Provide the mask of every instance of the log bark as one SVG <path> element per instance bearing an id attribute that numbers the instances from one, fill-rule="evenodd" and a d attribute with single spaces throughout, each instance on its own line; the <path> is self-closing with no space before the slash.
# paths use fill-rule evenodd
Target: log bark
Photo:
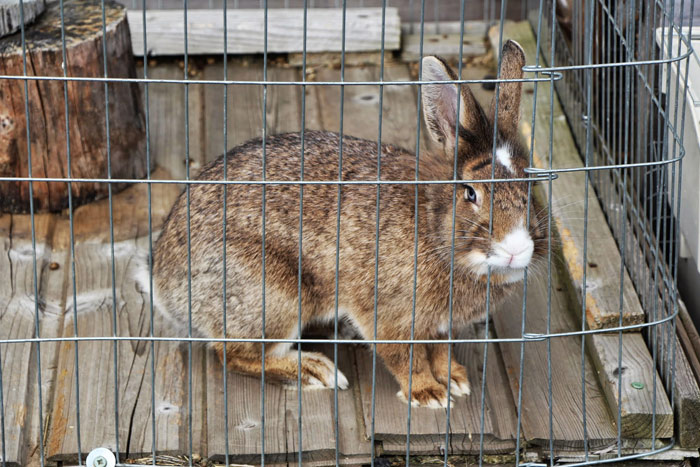
<path id="1" fill-rule="evenodd" d="M 111 160 L 111 178 L 129 179 L 144 178 L 148 172 L 145 154 L 145 124 L 140 89 L 137 83 L 110 82 L 108 86 L 109 136 L 107 132 L 105 84 L 101 82 L 50 80 L 25 80 L 17 79 L 0 79 L 0 176 L 9 177 L 74 178 L 108 178 L 108 159 Z M 68 77 L 104 77 L 103 39 L 107 43 L 107 76 L 111 78 L 136 78 L 136 73 L 125 9 L 112 1 L 105 2 L 106 37 L 103 37 L 101 2 L 85 0 L 64 0 L 66 73 Z M 57 3 L 48 4 L 46 10 L 36 22 L 26 28 L 26 65 L 27 75 L 63 78 L 63 62 L 60 7 Z M 69 204 L 68 183 L 34 181 L 32 185 L 35 212 L 64 210 Z M 29 181 L 6 181 L 0 183 L 0 211 L 19 213 L 30 211 Z M 20 34 L 0 38 L 0 75 L 24 75 L 24 62 Z M 73 182 L 71 188 L 73 207 L 108 195 L 108 183 Z M 113 192 L 123 189 L 125 185 L 113 184 Z M 67 100 L 63 97 L 66 82 Z"/>

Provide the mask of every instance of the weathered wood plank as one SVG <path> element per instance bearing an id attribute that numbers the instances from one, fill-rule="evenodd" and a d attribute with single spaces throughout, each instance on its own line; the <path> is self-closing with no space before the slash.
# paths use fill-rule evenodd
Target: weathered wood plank
<path id="1" fill-rule="evenodd" d="M 263 86 L 236 85 L 227 87 L 227 120 L 226 151 L 251 139 L 261 137 L 263 128 Z M 268 86 L 266 120 L 268 135 L 301 130 L 301 91 L 299 86 L 273 86 Z M 206 111 L 205 146 L 204 150 L 206 162 L 214 160 L 224 152 L 224 86 L 208 85 L 204 89 Z M 259 58 L 233 58 L 228 61 L 228 80 L 263 80 L 262 62 Z M 269 67 L 268 72 L 268 81 L 292 81 L 300 79 L 299 71 L 292 68 Z M 217 62 L 206 67 L 204 71 L 204 78 L 210 80 L 219 80 L 224 79 L 223 63 Z"/>
<path id="2" fill-rule="evenodd" d="M 675 347 L 675 368 L 673 392 L 673 397 L 675 408 L 675 434 L 681 448 L 693 449 L 700 445 L 700 388 L 681 345 L 676 336 Z M 671 359 L 671 355 L 667 355 L 666 359 Z"/>
<path id="3" fill-rule="evenodd" d="M 554 185 L 553 211 L 557 230 L 561 239 L 564 262 L 579 295 L 585 294 L 587 326 L 592 329 L 597 329 L 618 326 L 622 311 L 622 325 L 641 324 L 646 319 L 627 271 L 620 278 L 621 255 L 593 189 L 589 189 L 589 205 L 586 213 L 583 199 L 587 182 L 586 174 L 582 172 L 564 173 Z M 537 167 L 547 167 L 550 132 L 550 108 L 554 115 L 552 136 L 556 150 L 552 163 L 554 168 L 579 167 L 583 165 L 558 98 L 554 96 L 554 103 L 549 100 L 549 83 L 538 83 L 535 119 L 534 162 Z M 503 36 L 518 41 L 524 49 L 529 65 L 534 62 L 536 43 L 528 22 L 506 24 Z M 521 127 L 522 133 L 529 145 L 531 134 L 530 123 L 534 104 L 533 83 L 524 83 L 521 109 L 524 117 Z M 588 229 L 587 255 L 583 257 L 584 246 L 583 229 L 586 216 Z M 489 34 L 494 49 L 498 48 L 497 30 L 491 30 Z M 620 311 L 620 291 L 622 287 L 624 300 Z M 584 284 L 584 270 L 587 279 Z"/>
<path id="4" fill-rule="evenodd" d="M 156 452 L 176 454 L 188 451 L 187 432 L 181 428 L 187 425 L 186 361 L 176 343 L 160 343 L 155 346 L 155 357 L 151 355 L 151 345 L 143 341 L 121 341 L 116 346 L 110 340 L 78 343 L 78 376 L 75 375 L 75 343 L 62 343 L 58 361 L 58 370 L 51 424 L 47 439 L 47 457 L 53 460 L 76 461 L 79 435 L 83 455 L 91 449 L 100 446 L 119 451 L 121 457 L 150 454 L 153 450 L 151 411 L 151 383 L 154 390 L 155 404 Z M 114 282 L 112 278 L 112 251 L 109 243 L 82 242 L 75 245 L 76 294 L 73 298 L 73 283 L 69 283 L 65 310 L 64 337 L 74 336 L 74 322 L 80 336 L 111 336 L 115 331 L 118 336 L 147 336 L 150 328 L 150 309 L 147 295 L 140 292 L 135 283 L 134 268 L 143 252 L 135 238 L 114 243 Z M 202 426 L 201 412 L 195 412 L 194 426 Z M 76 396 L 80 399 L 80 434 L 76 422 L 78 415 Z M 155 376 L 151 372 L 151 358 L 155 358 Z M 117 303 L 113 303 L 112 288 L 114 284 Z M 118 388 L 115 402 L 114 385 Z M 112 330 L 115 319 L 117 330 Z"/>
<path id="5" fill-rule="evenodd" d="M 223 368 L 219 360 L 210 350 L 207 354 L 207 405 L 206 410 L 207 424 L 208 456 L 215 461 L 223 461 L 228 451 L 229 462 L 250 463 L 257 463 L 261 461 L 262 445 L 262 396 L 260 379 L 231 373 L 227 373 L 227 385 L 223 380 Z M 265 461 L 270 463 L 286 461 L 287 438 L 285 409 L 286 405 L 285 391 L 282 385 L 266 383 L 265 392 L 264 421 Z M 228 400 L 228 427 L 225 423 L 225 400 Z M 329 422 L 323 427 L 326 433 L 333 433 Z"/>
<path id="6" fill-rule="evenodd" d="M 182 11 L 156 11 L 146 10 L 146 25 L 149 56 L 164 55 L 184 55 L 184 24 Z M 227 15 L 227 45 L 229 54 L 251 54 L 264 52 L 264 13 L 262 9 L 231 9 Z M 269 9 L 267 15 L 267 51 L 273 53 L 302 52 L 304 9 Z M 224 52 L 224 38 L 223 15 L 219 12 L 193 9 L 188 11 L 188 54 L 219 54 Z M 346 51 L 371 51 L 380 49 L 382 29 L 382 10 L 378 8 L 355 8 L 347 10 L 345 46 Z M 342 46 L 341 34 L 343 9 L 308 9 L 307 52 L 340 51 Z M 385 50 L 397 50 L 400 43 L 400 20 L 396 8 L 387 8 L 385 24 Z M 143 32 L 144 28 L 142 12 L 137 9 L 127 13 L 132 36 L 134 55 L 143 55 Z"/>
<path id="7" fill-rule="evenodd" d="M 55 219 L 50 215 L 40 215 L 35 218 L 37 283 L 37 298 L 34 287 L 34 257 L 31 240 L 29 216 L 17 216 L 5 215 L 0 217 L 0 275 L 7 280 L 0 281 L 0 339 L 18 339 L 36 337 L 35 314 L 39 313 L 39 330 L 41 337 L 54 337 L 60 316 L 56 300 L 55 288 L 61 288 L 63 281 L 62 272 L 50 275 L 51 245 L 51 235 Z M 50 399 L 49 389 L 52 383 L 54 371 L 51 361 L 51 351 L 54 346 L 50 344 L 42 344 L 41 372 L 44 420 L 39 420 L 38 389 L 36 358 L 37 345 L 29 343 L 3 345 L 0 349 L 0 370 L 2 374 L 2 385 L 5 438 L 2 442 L 6 458 L 1 460 L 11 465 L 24 465 L 28 454 L 26 446 L 38 446 L 38 427 L 42 427 L 47 418 L 47 403 Z"/>
<path id="8" fill-rule="evenodd" d="M 384 85 L 382 143 L 393 144 L 415 151 L 416 137 L 416 93 L 412 86 L 392 85 Z M 343 134 L 378 141 L 379 117 L 379 86 L 347 86 L 344 92 L 344 115 Z M 320 123 L 323 130 L 338 132 L 340 128 L 340 86 L 335 86 L 312 87 L 307 100 L 307 108 L 317 104 Z M 379 79 L 379 69 L 375 67 L 353 67 L 345 70 L 345 81 L 370 81 Z M 385 81 L 404 81 L 411 78 L 407 65 L 397 64 L 385 67 Z M 340 70 L 328 68 L 320 68 L 317 73 L 316 80 L 340 82 Z"/>
<path id="9" fill-rule="evenodd" d="M 529 443 L 548 447 L 550 435 L 549 412 L 550 406 L 547 382 L 549 378 L 547 341 L 526 342 L 522 363 L 520 357 L 521 343 L 501 343 L 500 347 L 514 400 L 518 400 L 518 391 L 522 386 L 522 434 Z M 569 450 L 583 447 L 584 435 L 582 401 L 581 340 L 578 336 L 551 339 L 552 421 L 551 428 L 555 449 Z M 606 447 L 615 441 L 616 433 L 607 405 L 590 360 L 586 358 L 584 367 L 586 398 L 587 441 L 590 448 Z M 547 331 L 548 309 L 547 278 L 530 279 L 528 285 L 525 333 L 543 333 Z M 569 302 L 562 278 L 553 270 L 551 300 L 551 332 L 556 333 L 580 329 L 569 312 Z M 522 294 L 522 289 L 506 301 L 493 315 L 496 333 L 499 338 L 521 338 Z M 523 380 L 519 381 L 520 365 L 523 365 Z"/>
<path id="10" fill-rule="evenodd" d="M 23 457 L 23 465 L 40 465 L 40 430 L 45 437 L 46 424 L 50 419 L 53 391 L 55 381 L 59 344 L 58 342 L 43 342 L 41 346 L 41 394 L 39 394 L 36 355 L 31 357 L 29 369 L 29 382 L 27 394 L 27 422 L 25 426 L 25 443 Z M 50 250 L 43 266 L 40 271 L 40 298 L 43 309 L 40 325 L 40 337 L 56 337 L 62 335 L 63 313 L 69 272 L 68 265 L 69 252 L 55 247 L 55 232 L 59 225 L 67 220 L 53 216 L 44 218 L 49 221 L 51 226 L 47 231 L 45 239 L 40 239 Z M 30 245 L 31 231 L 30 216 L 22 215 L 13 215 L 13 237 L 26 239 L 17 241 Z M 39 395 L 41 395 L 41 414 L 39 410 Z M 37 350 L 34 344 L 31 349 Z"/>
<path id="11" fill-rule="evenodd" d="M 478 454 L 480 450 L 480 432 L 484 432 L 484 453 L 504 453 L 513 451 L 516 423 L 515 412 L 498 348 L 492 344 L 489 348 L 489 363 L 487 370 L 485 417 L 483 430 L 480 423 L 483 344 L 460 344 L 453 350 L 453 358 L 466 366 L 473 391 L 472 395 L 458 398 L 451 404 L 450 441 L 450 454 Z M 374 414 L 376 439 L 382 441 L 382 451 L 388 454 L 405 454 L 406 443 L 408 406 L 397 398 L 398 385 L 379 359 L 377 360 L 376 375 L 375 413 L 372 415 L 372 400 L 371 387 L 373 368 L 371 352 L 359 348 L 356 355 L 366 436 L 371 437 L 371 422 Z M 447 411 L 422 408 L 411 408 L 411 453 L 425 455 L 439 455 L 444 452 Z M 459 334 L 460 338 L 484 337 L 483 326 L 470 326 Z"/>
<path id="12" fill-rule="evenodd" d="M 167 169 L 175 179 L 186 179 L 186 163 L 185 92 L 186 85 L 180 84 L 150 83 L 148 87 L 148 101 L 143 94 L 144 109 L 149 111 L 150 157 L 159 166 Z M 204 128 L 208 122 L 204 121 L 204 92 L 208 85 L 188 84 L 187 99 L 189 114 L 188 126 L 189 138 L 190 177 L 194 176 L 204 163 Z M 148 77 L 155 79 L 184 79 L 184 63 L 162 63 L 148 67 Z M 143 78 L 143 69 L 137 66 L 137 77 Z M 196 69 L 194 79 L 199 71 Z"/>
<path id="13" fill-rule="evenodd" d="M 620 411 L 621 434 L 626 438 L 650 438 L 653 430 L 652 420 L 655 414 L 656 427 L 655 438 L 669 438 L 673 436 L 673 412 L 663 387 L 661 378 L 656 373 L 656 404 L 654 408 L 653 381 L 656 371 L 643 338 L 640 333 L 629 333 L 622 336 L 622 361 L 618 360 L 619 335 L 590 335 L 592 345 L 591 354 L 599 375 L 609 405 L 614 412 L 613 417 L 617 423 L 617 407 Z M 618 389 L 621 389 L 621 399 L 618 398 Z M 618 375 L 622 376 L 618 385 Z"/>
<path id="14" fill-rule="evenodd" d="M 432 55 L 438 55 L 446 59 L 451 60 L 460 58 L 460 41 L 463 45 L 462 50 L 462 59 L 466 60 L 472 57 L 484 55 L 487 51 L 486 45 L 484 41 L 485 31 L 478 31 L 473 34 L 466 30 L 461 42 L 459 32 L 450 34 L 443 33 L 435 34 L 425 34 L 423 38 L 423 56 Z M 418 61 L 420 58 L 420 51 L 421 37 L 419 33 L 414 34 L 409 34 L 404 36 L 404 42 L 402 47 L 401 60 L 407 62 Z"/>

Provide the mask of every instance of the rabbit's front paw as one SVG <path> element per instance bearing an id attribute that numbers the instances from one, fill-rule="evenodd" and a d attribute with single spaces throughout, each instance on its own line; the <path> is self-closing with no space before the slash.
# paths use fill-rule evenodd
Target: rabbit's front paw
<path id="1" fill-rule="evenodd" d="M 450 394 L 457 397 L 461 396 L 470 395 L 471 391 L 466 369 L 465 367 L 458 363 L 453 361 L 452 364 L 452 368 L 449 376 L 450 380 Z M 435 374 L 434 375 L 439 382 L 446 384 L 448 378 L 447 371 L 437 371 L 434 369 Z"/>
<path id="2" fill-rule="evenodd" d="M 421 385 L 418 387 L 413 387 L 411 393 L 411 405 L 415 407 L 423 407 L 439 409 L 440 408 L 447 408 L 447 388 L 439 382 L 435 381 L 434 382 L 426 385 Z M 408 402 L 404 391 L 399 391 L 397 395 L 403 402 Z"/>
<path id="3" fill-rule="evenodd" d="M 302 381 L 304 389 L 331 389 L 335 387 L 336 383 L 336 372 L 334 363 L 329 358 L 322 354 L 313 352 L 302 352 Z M 337 370 L 337 385 L 339 389 L 347 389 L 350 384 L 344 374 L 339 370 Z"/>

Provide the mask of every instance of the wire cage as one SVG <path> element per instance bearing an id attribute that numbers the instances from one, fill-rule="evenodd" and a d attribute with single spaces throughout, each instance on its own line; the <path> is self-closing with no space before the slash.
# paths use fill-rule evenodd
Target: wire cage
<path id="1" fill-rule="evenodd" d="M 63 0 L 53 5 L 58 18 L 60 74 L 41 74 L 29 43 L 31 25 L 24 25 L 25 0 L 20 0 L 16 40 L 21 74 L 10 74 L 6 49 L 0 48 L 0 86 L 20 82 L 22 95 L 13 97 L 27 131 L 20 135 L 28 174 L 9 173 L 0 165 L 0 185 L 20 184 L 28 202 L 27 213 L 0 216 L 3 251 L 0 275 L 9 284 L 0 291 L 0 465 L 368 465 L 410 465 L 419 456 L 436 464 L 590 465 L 698 452 L 697 425 L 687 425 L 676 405 L 682 391 L 700 393 L 695 380 L 677 380 L 677 365 L 688 365 L 676 339 L 680 196 L 694 0 L 474 1 L 359 1 L 212 2 L 125 1 L 139 68 L 129 77 L 113 75 L 107 41 L 99 53 L 99 77 L 68 66 L 67 51 L 75 24 Z M 518 186 L 525 195 L 519 210 L 543 232 L 540 267 L 525 265 L 514 291 L 502 302 L 492 296 L 499 271 L 484 265 L 485 300 L 475 321 L 453 329 L 453 311 L 459 309 L 460 231 L 456 203 L 490 193 L 484 232 L 491 239 L 500 228 L 494 219 L 496 191 Z M 241 208 L 236 197 L 260 192 L 258 211 L 246 218 L 262 229 L 258 255 L 261 277 L 244 286 L 259 291 L 261 328 L 244 335 L 236 329 L 231 274 L 214 277 L 198 255 L 197 224 L 204 188 L 221 194 L 216 205 L 220 241 L 203 249 L 217 251 L 215 271 L 227 271 L 235 260 L 229 233 L 238 227 L 228 213 Z M 426 94 L 466 88 L 494 103 L 487 138 L 491 176 L 463 179 L 458 154 L 465 130 L 458 97 L 452 107 L 453 163 L 447 177 L 420 177 L 421 162 L 440 147 L 427 141 L 436 130 L 424 122 Z M 439 333 L 422 332 L 419 282 L 421 197 L 429 185 L 449 189 L 446 268 L 445 322 Z M 383 196 L 399 188 L 411 196 L 411 247 L 400 253 L 411 269 L 407 335 L 378 333 L 382 311 L 382 236 L 392 228 Z M 308 286 L 305 238 L 304 208 L 325 192 L 331 202 L 323 208 L 323 228 L 335 249 L 329 260 L 330 327 L 308 330 L 302 295 Z M 418 353 L 446 343 L 445 407 L 427 409 L 396 399 L 397 386 L 382 360 L 382 348 L 401 345 L 406 350 L 408 399 L 416 387 Z M 353 190 L 367 192 L 363 214 L 372 255 L 364 280 L 372 319 L 364 332 L 343 301 L 346 254 L 362 249 L 347 242 L 347 198 Z M 297 197 L 286 227 L 292 234 L 293 323 L 291 335 L 272 332 L 267 316 L 274 304 L 274 259 L 278 231 L 267 225 L 279 208 L 274 197 L 284 191 Z M 154 287 L 157 244 L 164 222 L 181 222 L 185 329 L 166 325 L 165 290 Z M 32 175 L 39 159 L 32 92 L 47 82 L 61 93 L 55 132 L 65 132 L 66 164 L 62 176 Z M 125 134 L 116 135 L 115 101 L 125 87 L 134 85 L 143 111 L 143 176 L 116 176 L 113 156 Z M 71 152 L 84 138 L 71 127 L 88 104 L 72 104 L 71 95 L 89 100 L 89 93 L 99 96 L 103 118 L 106 170 L 99 176 L 72 176 Z M 231 22 L 239 8 L 259 9 L 260 53 L 232 61 Z M 299 13 L 298 63 L 270 46 L 269 19 L 279 7 Z M 363 28 L 347 24 L 354 8 L 375 8 L 377 51 L 357 61 L 345 45 Z M 304 161 L 317 129 L 335 131 L 331 177 L 305 178 Z M 317 58 L 306 43 L 318 7 L 334 9 L 340 22 L 328 25 L 338 56 Z M 302 354 L 309 348 L 324 353 L 331 366 L 329 391 L 302 391 Z M 298 135 L 300 173 L 268 175 L 268 155 L 279 156 L 275 132 Z M 213 158 L 244 142 L 242 134 L 257 136 L 262 165 L 254 178 L 230 176 L 244 152 L 231 152 L 217 165 Z M 162 7 L 179 14 L 164 41 L 183 47 L 175 60 L 155 58 L 152 13 Z M 508 136 L 523 142 L 522 174 L 514 176 L 502 146 L 508 106 L 516 93 L 521 125 Z M 204 279 L 220 301 L 220 333 L 203 333 L 196 291 Z M 259 345 L 261 377 L 241 376 L 226 369 L 236 344 Z M 455 72 L 436 79 L 423 61 L 442 34 L 456 37 L 449 59 Z M 286 345 L 297 366 L 287 389 L 266 381 L 267 363 Z M 213 17 L 203 28 L 218 31 L 217 56 L 194 55 L 193 14 Z M 390 13 L 406 22 L 401 41 L 416 40 L 416 54 L 407 65 L 387 43 Z M 354 135 L 365 138 L 374 170 L 359 176 L 342 171 L 356 156 Z M 410 178 L 389 178 L 392 147 L 403 146 L 415 167 Z M 43 214 L 40 195 L 52 183 L 66 188 L 63 213 Z M 521 43 L 528 64 L 513 70 L 504 46 L 512 38 Z M 465 365 L 472 383 L 471 396 L 454 382 L 453 360 Z M 107 37 L 110 2 L 88 2 L 97 11 L 98 29 Z M 74 187 L 105 187 L 102 201 L 85 204 Z M 481 46 L 488 43 L 480 57 L 466 57 L 465 48 Z M 257 123 L 246 131 L 236 112 Z M 0 119 L 0 139 L 14 122 Z M 184 210 L 167 214 L 178 201 Z M 211 349 L 221 348 L 221 363 Z"/>

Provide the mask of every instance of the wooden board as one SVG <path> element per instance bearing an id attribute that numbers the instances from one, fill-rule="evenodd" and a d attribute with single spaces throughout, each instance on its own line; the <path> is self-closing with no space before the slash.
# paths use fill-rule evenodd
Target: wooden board
<path id="1" fill-rule="evenodd" d="M 161 167 L 166 168 L 174 179 L 186 179 L 186 174 L 185 89 L 185 84 L 171 84 L 156 83 L 148 85 L 148 103 L 143 93 L 144 109 L 148 109 L 150 141 L 150 159 Z M 204 116 L 204 91 L 208 86 L 192 84 L 188 85 L 187 100 L 189 112 L 188 128 L 189 132 L 190 177 L 194 177 L 204 162 L 204 126 L 209 122 Z M 161 63 L 148 69 L 148 77 L 155 79 L 184 79 L 184 63 Z M 137 67 L 137 77 L 143 78 L 143 67 Z M 196 78 L 199 69 L 192 78 Z"/>
<path id="2" fill-rule="evenodd" d="M 265 22 L 263 9 L 230 9 L 227 14 L 227 42 L 229 54 L 251 54 L 264 52 Z M 166 55 L 185 55 L 183 11 L 154 11 L 146 10 L 146 26 L 149 56 Z M 303 52 L 303 9 L 269 9 L 267 15 L 267 52 L 274 53 Z M 219 12 L 192 9 L 187 11 L 188 23 L 188 54 L 221 54 L 224 50 L 223 15 Z M 380 50 L 382 27 L 382 8 L 354 8 L 347 10 L 346 23 L 345 50 L 349 52 Z M 338 8 L 308 9 L 307 52 L 341 51 L 342 45 L 343 10 Z M 400 43 L 400 20 L 396 8 L 387 8 L 385 23 L 385 50 L 397 50 Z M 143 36 L 144 26 L 142 12 L 138 10 L 131 10 L 127 14 L 132 36 L 134 55 L 143 55 Z"/>
<path id="3" fill-rule="evenodd" d="M 425 34 L 423 38 L 423 56 L 434 55 L 438 55 L 449 60 L 460 59 L 460 34 L 458 32 L 450 34 Z M 466 60 L 472 57 L 478 57 L 487 53 L 487 48 L 484 39 L 484 31 L 479 31 L 475 33 L 470 33 L 466 30 L 461 42 L 463 45 L 461 58 Z M 404 42 L 402 47 L 401 60 L 407 62 L 418 61 L 420 58 L 420 49 L 421 39 L 420 34 L 409 34 L 404 37 Z"/>
<path id="4" fill-rule="evenodd" d="M 673 413 L 663 386 L 663 382 L 657 373 L 645 342 L 640 333 L 626 333 L 622 336 L 609 334 L 598 334 L 590 336 L 591 354 L 599 374 L 608 403 L 614 412 L 613 416 L 617 424 L 617 409 L 619 406 L 622 437 L 635 439 L 644 438 L 651 438 L 653 432 L 656 438 L 669 438 L 673 436 Z M 618 361 L 618 349 L 621 340 L 622 359 Z M 654 407 L 654 383 L 656 387 L 656 403 Z M 621 400 L 617 395 L 621 388 Z M 618 375 L 621 375 L 621 379 L 618 385 Z M 654 419 L 656 424 L 654 432 Z"/>
<path id="5" fill-rule="evenodd" d="M 224 417 L 224 396 L 228 395 L 228 450 L 230 462 L 258 464 L 261 460 L 262 446 L 261 439 L 262 417 L 261 380 L 228 372 L 226 390 L 224 391 L 222 366 L 214 352 L 207 352 L 207 433 L 209 458 L 220 463 L 225 460 L 227 432 Z M 292 464 L 298 462 L 299 443 L 298 422 L 299 410 L 297 389 L 266 382 L 265 391 L 265 463 L 288 462 Z M 302 458 L 305 464 L 313 461 L 334 463 L 336 444 L 334 421 L 334 394 L 332 390 L 302 391 L 301 415 L 302 419 Z M 339 366 L 347 370 L 345 374 L 350 383 L 350 389 L 339 392 L 339 424 L 340 436 L 338 440 L 339 458 L 349 462 L 353 460 L 359 462 L 371 455 L 368 443 L 359 436 L 364 433 L 357 425 L 355 395 L 358 383 L 355 373 L 348 368 L 351 363 L 347 346 L 339 346 Z M 326 347 L 326 353 L 332 355 Z"/>
<path id="6" fill-rule="evenodd" d="M 467 367 L 473 395 L 455 399 L 450 408 L 450 454 L 478 454 L 480 450 L 480 432 L 484 432 L 484 453 L 511 453 L 515 447 L 516 418 L 512 399 L 508 389 L 508 384 L 498 346 L 489 345 L 489 362 L 487 369 L 485 416 L 483 431 L 480 423 L 482 370 L 484 344 L 460 344 L 454 347 L 453 357 Z M 400 455 L 406 452 L 408 405 L 397 398 L 398 385 L 378 357 L 376 366 L 375 423 L 375 435 L 377 440 L 382 441 L 382 453 Z M 410 452 L 414 455 L 439 455 L 444 454 L 447 411 L 412 407 L 411 412 Z M 371 438 L 372 404 L 371 386 L 373 369 L 371 350 L 359 349 L 356 353 L 366 437 Z M 483 325 L 474 325 L 464 330 L 458 337 L 463 338 L 485 337 Z"/>
<path id="7" fill-rule="evenodd" d="M 416 143 L 417 103 L 416 92 L 413 86 L 386 84 L 384 88 L 383 107 L 382 143 L 393 144 L 414 151 Z M 379 86 L 346 86 L 344 93 L 344 113 L 343 134 L 377 141 L 379 128 Z M 340 86 L 315 86 L 311 90 L 307 99 L 307 117 L 315 118 L 321 129 L 336 132 L 340 131 Z M 360 67 L 345 69 L 345 81 L 373 81 L 380 79 L 378 67 Z M 384 79 L 388 82 L 411 80 L 410 74 L 407 66 L 403 64 L 386 66 Z M 340 81 L 340 69 L 322 68 L 316 72 L 316 81 Z M 316 109 L 317 115 L 309 114 L 309 108 Z M 312 126 L 307 119 L 307 125 Z"/>
<path id="8" fill-rule="evenodd" d="M 54 223 L 50 215 L 36 215 L 35 224 L 36 239 L 37 295 L 34 286 L 34 257 L 32 248 L 29 216 L 3 215 L 0 219 L 0 275 L 8 280 L 0 281 L 0 339 L 18 339 L 35 337 L 35 315 L 37 310 L 41 337 L 55 337 L 60 319 L 60 303 L 65 269 L 60 267 L 54 270 L 49 269 L 52 260 L 61 260 L 51 256 L 51 236 Z M 24 465 L 25 457 L 38 449 L 38 431 L 47 418 L 47 404 L 51 398 L 50 389 L 52 382 L 52 351 L 56 345 L 50 343 L 39 346 L 41 352 L 42 406 L 38 406 L 37 345 L 29 343 L 6 344 L 0 347 L 0 370 L 2 374 L 2 387 L 5 437 L 2 441 L 6 458 L 1 460 L 11 465 Z M 43 421 L 39 417 L 39 409 L 43 410 Z M 29 446 L 31 452 L 26 453 L 25 446 Z"/>
<path id="9" fill-rule="evenodd" d="M 227 125 L 226 144 L 224 144 L 224 86 L 209 85 L 205 86 L 204 95 L 206 110 L 206 120 L 204 153 L 206 162 L 214 160 L 224 152 L 224 147 L 228 150 L 251 139 L 262 137 L 263 123 L 263 86 L 229 85 L 226 93 L 227 101 Z M 272 86 L 267 86 L 267 99 L 266 122 L 268 135 L 301 130 L 301 89 L 297 86 Z M 259 58 L 235 58 L 228 61 L 228 80 L 263 80 L 262 62 Z M 268 81 L 291 81 L 300 80 L 299 71 L 291 68 L 269 67 L 268 72 Z M 208 80 L 224 80 L 224 66 L 220 61 L 205 67 L 204 78 Z"/>
<path id="10" fill-rule="evenodd" d="M 83 455 L 95 447 L 106 447 L 119 452 L 121 457 L 146 455 L 152 452 L 175 454 L 190 452 L 187 433 L 189 408 L 187 386 L 187 352 L 175 343 L 160 343 L 154 346 L 142 341 L 121 341 L 116 345 L 108 340 L 78 343 L 78 375 L 75 374 L 75 343 L 63 342 L 60 350 L 51 422 L 47 438 L 47 458 L 56 461 L 76 461 L 79 435 Z M 144 256 L 146 240 L 133 238 L 114 243 L 114 257 L 116 305 L 112 296 L 112 255 L 109 243 L 84 241 L 75 245 L 76 293 L 74 298 L 72 280 L 68 285 L 63 332 L 64 337 L 73 337 L 76 317 L 78 336 L 112 336 L 115 318 L 118 336 L 148 336 L 150 323 L 150 309 L 147 295 L 140 292 L 135 283 L 134 275 L 137 258 Z M 156 439 L 152 440 L 151 397 L 153 389 Z M 194 412 L 193 427 L 202 426 L 202 409 Z M 163 330 L 156 315 L 156 335 L 167 334 L 167 327 Z M 80 434 L 75 420 L 78 414 L 76 396 L 80 399 Z M 201 442 L 194 431 L 193 449 L 199 449 Z M 125 223 L 118 225 L 127 231 L 137 230 Z M 115 402 L 115 350 L 116 358 L 117 398 Z M 151 373 L 151 358 L 154 358 L 155 374 Z M 195 372 L 202 369 L 200 365 L 193 368 Z"/>
<path id="11" fill-rule="evenodd" d="M 565 337 L 551 339 L 552 413 L 552 433 L 555 450 L 583 449 L 584 432 L 583 427 L 584 413 L 582 407 L 582 385 L 585 381 L 587 434 L 588 447 L 592 449 L 606 447 L 614 442 L 616 432 L 611 415 L 591 362 L 586 357 L 583 382 L 581 367 L 581 337 Z M 500 347 L 514 400 L 518 399 L 518 390 L 522 385 L 522 434 L 528 443 L 548 447 L 550 437 L 548 379 L 548 361 L 547 344 L 544 340 L 525 343 L 524 360 L 520 361 L 520 343 L 501 343 Z M 525 333 L 546 333 L 548 308 L 547 276 L 530 280 L 528 284 Z M 569 302 L 565 286 L 554 271 L 552 279 L 551 316 L 551 333 L 574 331 L 580 328 L 569 312 Z M 509 298 L 493 315 L 496 333 L 499 338 L 521 337 L 522 290 Z M 519 380 L 521 363 L 523 367 L 523 380 Z"/>

